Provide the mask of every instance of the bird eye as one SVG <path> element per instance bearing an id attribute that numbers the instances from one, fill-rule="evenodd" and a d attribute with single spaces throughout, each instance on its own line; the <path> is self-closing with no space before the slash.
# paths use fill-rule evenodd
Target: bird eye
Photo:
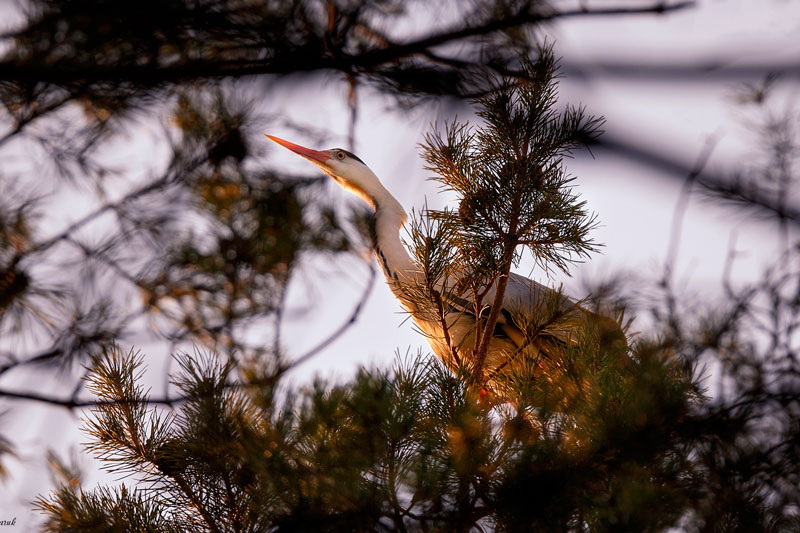
<path id="1" fill-rule="evenodd" d="M 337 159 L 342 160 L 345 158 L 345 154 L 342 152 L 337 152 L 336 155 Z"/>

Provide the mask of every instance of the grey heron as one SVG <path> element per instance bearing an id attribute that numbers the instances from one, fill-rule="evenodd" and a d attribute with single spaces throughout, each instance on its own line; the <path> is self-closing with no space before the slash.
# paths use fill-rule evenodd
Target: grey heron
<path id="1" fill-rule="evenodd" d="M 373 247 L 375 256 L 393 293 L 410 314 L 427 339 L 437 357 L 453 370 L 457 370 L 461 363 L 459 356 L 469 362 L 475 342 L 477 317 L 469 298 L 450 291 L 444 291 L 443 321 L 434 319 L 421 311 L 403 288 L 411 284 L 425 283 L 419 265 L 411 258 L 399 235 L 407 219 L 406 211 L 362 160 L 345 149 L 313 150 L 267 134 L 266 137 L 313 163 L 345 189 L 361 198 L 374 209 Z M 540 361 L 544 357 L 552 360 L 570 340 L 570 322 L 574 326 L 576 320 L 589 319 L 601 333 L 625 342 L 621 328 L 615 320 L 589 311 L 550 288 L 515 273 L 510 273 L 502 302 L 503 306 L 486 352 L 485 367 L 489 371 L 486 384 L 502 397 L 491 382 L 492 376 L 506 367 L 512 359 Z M 560 320 L 540 328 L 533 335 L 520 317 L 540 313 L 543 306 L 555 308 Z M 485 302 L 495 301 L 495 283 L 487 290 Z"/>

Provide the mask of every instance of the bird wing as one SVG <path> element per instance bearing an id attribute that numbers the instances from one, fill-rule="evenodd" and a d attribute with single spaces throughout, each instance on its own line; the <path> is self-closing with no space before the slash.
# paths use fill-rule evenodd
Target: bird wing
<path id="1" fill-rule="evenodd" d="M 577 304 L 556 290 L 517 274 L 510 272 L 502 303 L 501 318 L 508 318 L 504 315 L 511 313 L 531 313 L 540 310 L 543 305 L 548 305 L 554 298 L 558 300 L 559 307 L 564 310 L 575 308 Z M 461 312 L 474 313 L 471 296 L 465 293 L 456 294 L 452 291 L 448 291 L 445 297 L 449 305 Z M 483 299 L 484 306 L 491 306 L 494 302 L 497 289 L 497 280 L 495 280 Z"/>
<path id="2" fill-rule="evenodd" d="M 557 290 L 516 274 L 511 273 L 509 277 L 497 322 L 492 333 L 492 338 L 486 361 L 491 377 L 501 371 L 512 361 L 533 361 L 542 368 L 538 353 L 550 360 L 560 360 L 566 349 L 579 343 L 579 336 L 584 327 L 592 325 L 600 337 L 602 343 L 615 343 L 610 345 L 627 346 L 627 339 L 619 323 L 614 319 L 589 311 Z M 466 291 L 458 292 L 454 283 L 441 293 L 445 304 L 445 319 L 450 329 L 451 347 L 442 344 L 434 346 L 434 350 L 443 361 L 448 361 L 453 347 L 470 349 L 474 342 L 474 326 L 477 320 L 471 294 Z M 490 315 L 497 289 L 496 279 L 484 298 L 484 309 L 479 313 L 483 322 Z M 518 358 L 517 354 L 528 354 Z"/>
<path id="3" fill-rule="evenodd" d="M 553 327 L 546 328 L 547 335 L 565 342 L 568 336 L 568 328 L 558 328 L 556 322 L 564 322 L 559 318 L 574 315 L 573 311 L 581 309 L 577 304 L 556 290 L 517 274 L 510 273 L 497 323 L 496 334 L 502 332 L 517 343 L 521 339 L 525 338 L 525 329 L 530 330 L 529 324 L 534 326 L 553 322 Z M 456 294 L 452 292 L 444 295 L 447 303 L 455 311 L 475 316 L 471 297 L 466 294 Z M 489 309 L 493 305 L 497 289 L 497 280 L 495 280 L 483 300 L 485 308 L 481 314 L 485 317 L 489 315 Z"/>
<path id="4" fill-rule="evenodd" d="M 562 294 L 560 290 L 553 289 L 522 276 L 511 273 L 503 299 L 499 323 L 512 339 L 525 335 L 524 331 L 536 331 L 536 336 L 543 336 L 565 343 L 576 342 L 573 332 L 590 324 L 594 328 L 603 343 L 619 343 L 623 346 L 627 345 L 627 340 L 620 322 L 612 316 L 591 311 L 575 301 Z M 493 301 L 496 293 L 496 280 L 486 295 L 485 302 L 490 305 Z"/>
<path id="5" fill-rule="evenodd" d="M 547 305 L 552 299 L 558 297 L 561 306 L 567 309 L 575 306 L 575 303 L 564 296 L 558 291 L 525 277 L 514 273 L 510 273 L 503 299 L 503 309 L 525 312 L 535 312 L 543 305 Z M 487 293 L 485 301 L 489 303 L 494 301 L 497 288 L 497 279 L 492 285 Z"/>

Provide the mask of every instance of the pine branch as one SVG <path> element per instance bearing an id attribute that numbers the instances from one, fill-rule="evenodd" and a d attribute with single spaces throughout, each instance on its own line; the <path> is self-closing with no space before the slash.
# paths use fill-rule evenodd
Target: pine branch
<path id="1" fill-rule="evenodd" d="M 426 211 L 425 215 L 447 230 L 447 238 L 431 239 L 431 245 L 414 242 L 418 260 L 425 266 L 427 256 L 446 253 L 435 249 L 451 247 L 451 268 L 460 279 L 457 285 L 471 288 L 475 315 L 472 380 L 483 381 L 485 363 L 504 304 L 511 269 L 520 257 L 519 246 L 528 246 L 536 261 L 546 267 L 553 265 L 565 271 L 569 264 L 597 249 L 588 235 L 597 220 L 585 212 L 585 205 L 569 188 L 573 178 L 566 173 L 562 161 L 581 145 L 599 133 L 603 119 L 585 116 L 583 108 L 568 106 L 564 112 L 557 112 L 556 67 L 551 47 L 543 46 L 536 61 L 522 60 L 525 80 L 503 78 L 491 81 L 492 89 L 476 101 L 483 126 L 474 129 L 466 123 L 446 124 L 443 133 L 426 134 L 424 159 L 444 189 L 452 191 L 459 197 L 459 211 Z M 494 290 L 491 302 L 484 303 L 484 297 Z M 483 316 L 488 305 L 488 316 Z"/>
<path id="2" fill-rule="evenodd" d="M 625 7 L 598 9 L 583 9 L 560 11 L 555 11 L 551 13 L 521 12 L 511 16 L 473 27 L 459 28 L 444 31 L 440 33 L 389 48 L 370 51 L 355 57 L 355 64 L 362 66 L 368 66 L 393 61 L 399 58 L 413 55 L 444 44 L 472 37 L 483 36 L 514 27 L 551 21 L 561 18 L 595 16 L 609 16 L 651 14 L 662 14 L 666 12 L 682 10 L 697 5 L 694 0 L 678 2 L 670 5 L 665 5 L 663 1 L 651 6 L 632 8 Z"/>
<path id="3" fill-rule="evenodd" d="M 532 320 L 521 328 L 524 333 L 524 340 L 511 355 L 506 358 L 502 363 L 490 371 L 487 381 L 492 379 L 499 374 L 505 368 L 515 361 L 519 355 L 523 353 L 546 331 L 553 326 L 557 325 L 569 312 L 563 309 L 561 303 L 561 299 L 560 294 L 554 298 L 557 308 L 555 312 L 549 312 L 548 317 L 544 320 Z M 536 359 L 531 364 L 538 365 L 540 361 L 543 350 L 538 349 Z M 533 319 L 534 313 L 526 313 L 526 318 Z M 515 324 L 519 326 L 523 326 L 523 324 Z"/>
<path id="4" fill-rule="evenodd" d="M 184 479 L 182 475 L 176 473 L 170 475 L 175 481 L 177 485 L 187 497 L 192 505 L 199 513 L 210 530 L 214 533 L 220 533 L 222 530 L 217 526 L 216 521 L 204 504 L 195 493 L 191 485 Z"/>
<path id="5" fill-rule="evenodd" d="M 462 362 L 458 354 L 457 349 L 453 344 L 450 336 L 449 329 L 445 315 L 444 306 L 440 292 L 429 285 L 428 289 L 435 304 L 439 322 L 442 328 L 443 336 L 445 343 L 448 347 L 458 368 L 462 367 Z M 446 280 L 444 284 L 446 287 Z"/>
<path id="6" fill-rule="evenodd" d="M 474 355 L 476 359 L 473 374 L 473 379 L 480 383 L 483 383 L 483 369 L 488 352 L 489 344 L 492 339 L 496 325 L 503 307 L 503 303 L 511 267 L 514 250 L 513 245 L 509 245 L 503 264 L 503 269 L 497 279 L 495 297 L 491 307 L 490 313 L 480 331 L 480 341 Z"/>

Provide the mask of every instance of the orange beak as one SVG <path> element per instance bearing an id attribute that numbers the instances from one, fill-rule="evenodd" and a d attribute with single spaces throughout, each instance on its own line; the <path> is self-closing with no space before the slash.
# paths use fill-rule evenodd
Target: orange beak
<path id="1" fill-rule="evenodd" d="M 324 163 L 331 158 L 330 154 L 326 151 L 319 151 L 307 148 L 290 142 L 270 135 L 264 135 L 271 140 L 281 145 L 295 153 L 305 158 L 314 161 L 312 162 Z"/>

